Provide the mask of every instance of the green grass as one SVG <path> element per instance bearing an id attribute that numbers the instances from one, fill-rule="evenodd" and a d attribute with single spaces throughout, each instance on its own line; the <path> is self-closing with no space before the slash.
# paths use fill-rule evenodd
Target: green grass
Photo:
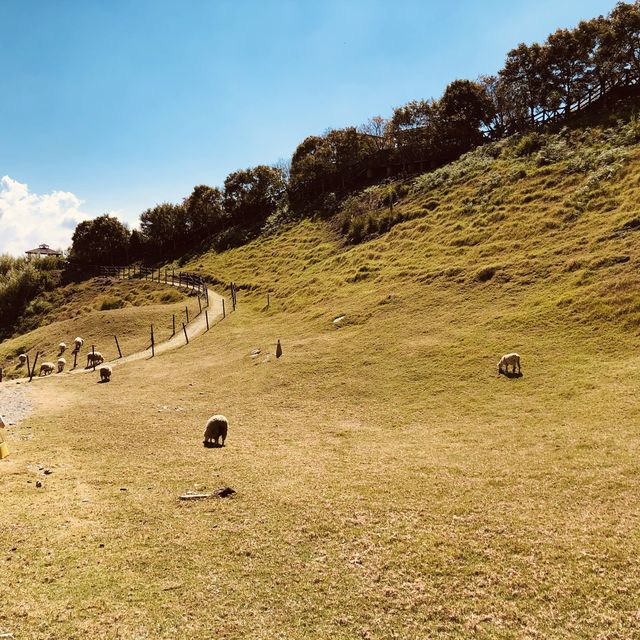
<path id="1" fill-rule="evenodd" d="M 597 167 L 577 173 L 569 165 L 602 152 L 617 131 L 573 133 L 572 154 L 547 165 L 506 147 L 489 162 L 482 151 L 449 168 L 448 175 L 424 177 L 407 184 L 395 208 L 404 218 L 387 233 L 353 246 L 341 235 L 338 221 L 304 221 L 239 249 L 198 257 L 185 268 L 240 286 L 238 310 L 190 345 L 158 358 L 117 368 L 109 385 L 98 384 L 95 375 L 53 377 L 33 384 L 40 411 L 8 433 L 12 456 L 0 464 L 3 524 L 0 528 L 0 630 L 31 638 L 388 638 L 632 638 L 639 635 L 640 415 L 639 294 L 637 230 L 640 163 L 637 145 L 617 145 L 626 159 L 613 175 L 585 189 Z M 222 412 L 231 422 L 225 449 L 203 449 L 202 434 L 207 417 Z M 176 497 L 188 489 L 213 489 L 229 484 L 238 492 L 234 498 L 182 504 Z M 496 377 L 496 361 L 509 350 L 522 354 L 523 378 Z M 49 477 L 32 472 L 35 462 L 54 469 Z M 279 338 L 285 354 L 278 361 L 272 353 Z M 341 329 L 332 320 L 344 314 Z"/>

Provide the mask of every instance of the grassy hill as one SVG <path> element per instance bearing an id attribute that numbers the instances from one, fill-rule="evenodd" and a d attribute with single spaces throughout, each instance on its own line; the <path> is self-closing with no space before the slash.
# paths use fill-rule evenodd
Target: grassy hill
<path id="1" fill-rule="evenodd" d="M 32 386 L 41 409 L 9 433 L 13 456 L 0 464 L 4 522 L 0 530 L 0 628 L 31 638 L 393 638 L 630 638 L 640 634 L 637 598 L 640 582 L 639 526 L 640 408 L 635 398 L 640 384 L 638 259 L 640 164 L 638 124 L 634 119 L 617 125 L 526 136 L 485 147 L 432 174 L 373 188 L 353 199 L 337 219 L 300 222 L 239 249 L 198 257 L 184 268 L 241 285 L 238 310 L 189 346 L 161 357 L 116 369 L 112 383 L 100 386 L 92 374 L 40 380 Z M 202 448 L 204 421 L 214 413 L 225 413 L 232 424 L 225 449 Z M 181 504 L 176 496 L 190 489 L 207 490 L 227 485 L 238 491 L 233 498 Z M 509 350 L 522 354 L 523 378 L 496 377 L 496 361 Z M 273 356 L 277 339 L 283 343 L 283 358 Z M 44 477 L 36 464 L 54 470 Z"/>
<path id="2" fill-rule="evenodd" d="M 159 341 L 167 339 L 172 334 L 172 315 L 175 314 L 177 324 L 185 320 L 185 307 L 189 307 L 191 316 L 198 312 L 197 301 L 176 288 L 172 288 L 149 281 L 126 281 L 107 278 L 95 278 L 81 283 L 57 288 L 38 297 L 30 304 L 20 323 L 27 326 L 36 325 L 36 329 L 4 341 L 0 343 L 0 364 L 8 378 L 24 377 L 27 368 L 19 365 L 17 355 L 30 352 L 32 360 L 36 351 L 40 351 L 39 361 L 56 361 L 59 342 L 65 342 L 70 350 L 76 336 L 83 337 L 87 345 L 95 344 L 108 360 L 118 356 L 114 338 L 116 334 L 124 356 L 147 348 L 150 341 L 150 325 L 154 324 L 155 337 Z M 65 355 L 68 366 L 74 361 L 68 351 Z M 77 361 L 84 366 L 86 354 Z"/>

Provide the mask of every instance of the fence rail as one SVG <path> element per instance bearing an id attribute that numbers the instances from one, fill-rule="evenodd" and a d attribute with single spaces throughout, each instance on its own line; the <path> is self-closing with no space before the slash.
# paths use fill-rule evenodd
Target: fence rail
<path id="1" fill-rule="evenodd" d="M 532 122 L 534 126 L 542 126 L 557 121 L 584 110 L 608 95 L 613 91 L 617 89 L 632 87 L 639 84 L 640 78 L 637 73 L 627 70 L 627 71 L 615 77 L 606 80 L 595 88 L 589 90 L 576 100 L 567 104 L 558 107 L 554 109 L 540 109 L 532 115 Z"/>
<path id="2" fill-rule="evenodd" d="M 208 305 L 208 291 L 207 284 L 204 278 L 197 274 L 190 272 L 175 271 L 175 269 L 158 269 L 134 265 L 127 266 L 99 266 L 99 272 L 101 276 L 112 277 L 120 279 L 144 279 L 184 288 L 203 298 Z"/>

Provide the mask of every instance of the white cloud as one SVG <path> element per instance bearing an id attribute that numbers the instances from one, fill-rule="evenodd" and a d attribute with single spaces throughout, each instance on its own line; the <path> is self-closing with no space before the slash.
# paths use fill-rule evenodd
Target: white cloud
<path id="1" fill-rule="evenodd" d="M 28 185 L 14 180 L 8 176 L 0 178 L 0 254 L 7 253 L 18 256 L 44 242 L 53 248 L 66 249 L 70 244 L 72 234 L 78 222 L 94 217 L 80 210 L 84 202 L 71 192 L 55 191 L 51 193 L 40 195 L 29 192 Z"/>

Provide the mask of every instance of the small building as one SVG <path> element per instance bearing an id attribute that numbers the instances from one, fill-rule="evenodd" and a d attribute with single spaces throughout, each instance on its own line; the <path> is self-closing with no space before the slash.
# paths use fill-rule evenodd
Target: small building
<path id="1" fill-rule="evenodd" d="M 36 257 L 40 258 L 44 256 L 56 256 L 60 257 L 63 256 L 62 251 L 54 250 L 50 248 L 47 244 L 40 244 L 37 248 L 29 250 L 25 252 L 29 259 Z"/>

